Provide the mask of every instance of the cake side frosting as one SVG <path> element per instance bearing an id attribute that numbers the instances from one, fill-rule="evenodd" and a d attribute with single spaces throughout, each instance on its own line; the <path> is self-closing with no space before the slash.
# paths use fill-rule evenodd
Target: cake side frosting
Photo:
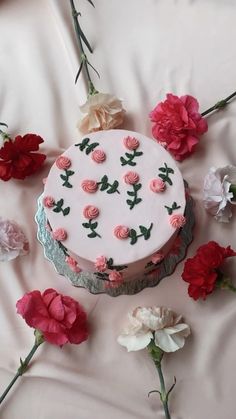
<path id="1" fill-rule="evenodd" d="M 44 196 L 44 203 L 46 215 L 53 232 L 61 229 L 65 231 L 66 237 L 63 241 L 63 245 L 76 260 L 83 265 L 82 269 L 96 270 L 96 259 L 102 256 L 112 260 L 113 266 L 129 266 L 137 264 L 137 261 L 144 261 L 164 248 L 176 234 L 176 231 L 184 224 L 185 194 L 182 176 L 174 161 L 164 148 L 152 140 L 138 133 L 122 130 L 110 130 L 91 134 L 69 148 L 55 163 L 51 169 L 45 185 Z"/>

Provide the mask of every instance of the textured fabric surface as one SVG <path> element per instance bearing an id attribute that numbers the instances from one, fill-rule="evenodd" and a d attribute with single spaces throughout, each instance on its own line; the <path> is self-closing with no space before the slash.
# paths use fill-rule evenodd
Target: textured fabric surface
<path id="1" fill-rule="evenodd" d="M 57 275 L 49 262 L 44 259 L 43 251 L 36 238 L 36 226 L 34 219 L 37 198 L 42 191 L 42 182 L 55 158 L 80 137 L 76 130 L 76 123 L 80 115 L 78 106 L 86 100 L 86 87 L 82 76 L 75 87 L 74 80 L 79 62 L 70 14 L 69 0 L 0 0 L 0 120 L 8 123 L 12 134 L 34 132 L 44 137 L 45 142 L 41 150 L 49 156 L 43 170 L 25 181 L 0 182 L 0 216 L 17 220 L 30 241 L 30 254 L 0 265 L 0 393 L 5 388 L 19 365 L 19 359 L 27 354 L 33 342 L 33 332 L 16 313 L 15 302 L 27 291 L 51 287 L 80 301 L 88 312 L 91 329 L 91 339 L 79 346 L 68 345 L 61 349 L 47 344 L 40 347 L 28 372 L 17 383 L 0 409 L 0 419 L 63 419 L 67 418 L 160 419 L 164 418 L 160 402 L 156 395 L 147 398 L 147 392 L 160 386 L 154 366 L 145 351 L 129 354 L 117 344 L 116 339 L 128 310 L 138 305 L 165 305 L 183 314 L 193 333 L 181 351 L 167 357 L 163 364 L 168 386 L 177 376 L 177 385 L 170 399 L 171 419 L 235 419 L 235 375 L 234 371 L 236 338 L 236 296 L 228 292 L 218 291 L 205 302 L 195 302 L 187 296 L 187 284 L 180 279 L 183 264 L 179 265 L 175 273 L 153 289 L 147 289 L 135 296 L 122 296 L 115 299 L 105 295 L 91 296 L 86 290 L 73 288 L 64 278 Z M 91 60 L 101 75 L 101 80 L 93 79 L 98 90 L 115 94 L 123 99 L 127 114 L 124 127 L 151 136 L 151 125 L 147 117 L 149 110 L 169 92 L 180 95 L 189 93 L 198 98 L 202 111 L 232 92 L 235 87 L 235 71 L 236 5 L 233 0 L 125 0 L 95 0 L 96 10 L 85 0 L 79 2 L 82 14 L 81 23 L 94 49 Z M 219 224 L 206 214 L 201 201 L 203 178 L 210 167 L 236 163 L 236 100 L 228 108 L 209 117 L 209 132 L 202 138 L 196 154 L 179 165 L 185 179 L 189 182 L 192 194 L 196 202 L 195 213 L 197 219 L 194 242 L 189 249 L 188 256 L 192 255 L 199 245 L 211 240 L 236 248 L 235 232 L 236 217 L 228 224 Z M 235 261 L 230 260 L 226 268 L 232 275 L 236 270 Z"/>

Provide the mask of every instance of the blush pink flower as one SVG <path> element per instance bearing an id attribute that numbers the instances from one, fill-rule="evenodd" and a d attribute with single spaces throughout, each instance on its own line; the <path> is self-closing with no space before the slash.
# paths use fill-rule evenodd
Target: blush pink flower
<path id="1" fill-rule="evenodd" d="M 94 150 L 91 156 L 93 161 L 99 164 L 99 163 L 103 163 L 106 159 L 106 154 L 103 150 L 99 149 L 95 149 L 97 150 Z"/>
<path id="2" fill-rule="evenodd" d="M 54 206 L 55 202 L 54 198 L 50 196 L 45 196 L 43 199 L 43 206 L 47 208 L 52 208 Z"/>
<path id="3" fill-rule="evenodd" d="M 56 166 L 61 170 L 68 169 L 71 165 L 71 161 L 68 157 L 62 156 L 61 156 L 56 159 Z"/>
<path id="4" fill-rule="evenodd" d="M 88 219 L 94 219 L 98 217 L 99 213 L 99 209 L 96 207 L 92 205 L 89 205 L 84 208 L 83 213 L 84 217 Z"/>
<path id="5" fill-rule="evenodd" d="M 115 227 L 114 232 L 115 237 L 119 239 L 125 239 L 129 237 L 129 235 L 130 229 L 128 227 L 121 225 L 119 225 Z"/>
<path id="6" fill-rule="evenodd" d="M 89 180 L 85 179 L 87 180 L 83 180 L 81 185 L 83 190 L 88 193 L 95 193 L 97 191 L 98 187 L 97 182 L 93 180 Z"/>
<path id="7" fill-rule="evenodd" d="M 105 272 L 107 269 L 107 260 L 105 256 L 101 256 L 97 258 L 96 257 L 95 266 L 96 270 L 99 272 Z"/>
<path id="8" fill-rule="evenodd" d="M 77 261 L 73 258 L 69 256 L 67 256 L 65 260 L 68 265 L 72 271 L 76 273 L 80 273 L 81 271 L 80 267 L 78 265 Z"/>
<path id="9" fill-rule="evenodd" d="M 150 185 L 149 185 L 151 190 L 155 193 L 163 192 L 165 190 L 166 186 L 164 181 L 159 178 L 155 178 L 150 181 Z"/>
<path id="10" fill-rule="evenodd" d="M 123 277 L 121 273 L 119 271 L 113 270 L 109 273 L 109 281 L 114 282 L 119 282 L 119 283 L 123 281 Z"/>
<path id="11" fill-rule="evenodd" d="M 66 240 L 67 236 L 67 232 L 63 228 L 59 228 L 55 230 L 51 233 L 53 239 L 58 241 L 62 241 Z"/>
<path id="12" fill-rule="evenodd" d="M 131 171 L 127 172 L 124 176 L 124 180 L 126 184 L 130 184 L 132 185 L 138 183 L 139 179 L 139 175 L 136 172 Z"/>
<path id="13" fill-rule="evenodd" d="M 75 300 L 68 296 L 63 296 L 53 289 L 47 289 L 41 295 L 41 292 L 37 290 L 27 293 L 16 303 L 17 313 L 21 315 L 29 326 L 42 332 L 44 340 L 52 344 L 61 346 L 67 343 L 79 344 L 88 339 L 88 327 L 86 314 L 82 306 Z"/>
<path id="14" fill-rule="evenodd" d="M 175 229 L 180 228 L 184 226 L 186 222 L 186 218 L 183 215 L 179 214 L 174 214 L 170 216 L 170 222 L 171 226 L 175 228 Z"/>
<path id="15" fill-rule="evenodd" d="M 129 136 L 125 137 L 127 138 L 124 138 L 123 142 L 125 147 L 130 150 L 134 150 L 138 148 L 140 144 L 139 140 L 137 138 Z"/>
<path id="16" fill-rule="evenodd" d="M 27 254 L 29 249 L 29 244 L 27 239 L 20 227 L 15 221 L 5 220 L 0 217 L 0 261 L 9 261 L 14 259 L 19 256 Z"/>
<path id="17" fill-rule="evenodd" d="M 152 256 L 151 260 L 153 264 L 156 264 L 162 261 L 164 257 L 164 256 L 163 252 L 157 252 Z"/>
<path id="18" fill-rule="evenodd" d="M 149 117 L 154 124 L 152 128 L 152 132 L 155 139 L 162 143 L 165 143 L 165 146 L 175 159 L 180 161 L 184 159 L 194 152 L 195 148 L 199 141 L 199 137 L 206 132 L 208 128 L 206 120 L 201 115 L 199 112 L 199 106 L 198 102 L 194 97 L 187 95 L 179 97 L 172 94 L 167 94 L 166 100 L 158 104 L 150 113 Z"/>

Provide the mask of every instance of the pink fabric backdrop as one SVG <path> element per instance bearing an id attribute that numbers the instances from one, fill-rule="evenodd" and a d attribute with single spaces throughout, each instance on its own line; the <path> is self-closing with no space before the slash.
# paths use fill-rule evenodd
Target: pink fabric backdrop
<path id="1" fill-rule="evenodd" d="M 52 287 L 81 301 L 88 311 L 91 330 L 90 340 L 80 346 L 68 345 L 61 349 L 45 344 L 39 349 L 31 368 L 16 385 L 0 409 L 0 419 L 66 419 L 92 419 L 155 419 L 164 418 L 158 396 L 147 397 L 148 391 L 160 386 L 154 366 L 145 351 L 130 354 L 115 342 L 128 310 L 138 305 L 166 305 L 183 314 L 193 331 L 183 350 L 166 358 L 163 366 L 168 384 L 172 384 L 172 377 L 176 375 L 178 383 L 171 397 L 170 408 L 173 419 L 235 419 L 235 411 L 236 296 L 228 292 L 217 292 L 206 302 L 195 302 L 187 296 L 187 285 L 180 279 L 183 263 L 179 266 L 175 273 L 153 289 L 147 289 L 135 296 L 122 296 L 115 299 L 105 295 L 94 296 L 82 289 L 73 288 L 66 279 L 56 274 L 52 265 L 44 259 L 43 251 L 36 238 L 36 226 L 34 219 L 37 198 L 42 191 L 42 182 L 56 156 L 79 138 L 75 126 L 80 115 L 78 106 L 86 100 L 86 90 L 83 78 L 75 87 L 74 79 L 78 66 L 78 56 L 70 17 L 69 0 L 0 0 L 0 67 L 1 71 L 0 94 L 0 120 L 8 123 L 12 133 L 37 132 L 45 138 L 43 150 L 48 156 L 46 165 L 40 173 L 23 181 L 0 182 L 0 215 L 19 221 L 29 239 L 31 251 L 29 255 L 8 263 L 2 263 L 0 269 L 0 393 L 5 388 L 19 365 L 19 358 L 25 356 L 33 343 L 33 332 L 16 313 L 15 302 L 27 291 Z M 135 0 L 117 1 L 95 0 L 95 11 L 86 0 L 79 2 L 82 25 L 95 51 L 91 60 L 101 74 L 101 80 L 94 78 L 97 90 L 113 93 L 122 98 L 127 111 L 125 127 L 150 135 L 151 129 L 147 116 L 151 108 L 169 92 L 195 95 L 199 100 L 202 111 L 234 90 L 236 57 L 234 42 L 236 35 L 236 3 L 232 0 Z M 236 163 L 235 135 L 236 129 L 236 100 L 227 109 L 209 117 L 209 133 L 203 137 L 195 156 L 179 165 L 184 177 L 189 183 L 196 202 L 195 212 L 197 220 L 194 241 L 187 254 L 191 256 L 199 245 L 211 239 L 236 248 L 235 234 L 236 216 L 229 225 L 219 224 L 205 213 L 201 200 L 203 177 L 210 167 Z M 236 272 L 235 260 L 227 264 L 229 273 Z"/>

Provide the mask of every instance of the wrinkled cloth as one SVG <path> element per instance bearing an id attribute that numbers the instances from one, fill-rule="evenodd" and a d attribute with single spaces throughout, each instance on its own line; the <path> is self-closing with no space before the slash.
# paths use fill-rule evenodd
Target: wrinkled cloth
<path id="1" fill-rule="evenodd" d="M 5 389 L 19 365 L 19 358 L 26 356 L 33 344 L 33 332 L 16 313 L 15 303 L 26 292 L 36 289 L 56 288 L 59 292 L 80 301 L 87 313 L 91 328 L 91 339 L 78 346 L 68 345 L 61 349 L 45 344 L 38 349 L 31 367 L 16 384 L 0 408 L 0 419 L 76 419 L 122 419 L 163 419 L 163 411 L 158 395 L 147 396 L 148 391 L 159 388 L 159 380 L 152 361 L 146 350 L 128 354 L 116 341 L 128 311 L 138 306 L 166 306 L 183 315 L 192 332 L 183 349 L 162 359 L 168 389 L 175 374 L 178 383 L 170 397 L 171 419 L 227 418 L 235 419 L 235 375 L 234 370 L 236 339 L 236 295 L 226 291 L 217 291 L 205 302 L 194 302 L 187 294 L 187 284 L 181 278 L 183 263 L 179 265 L 175 272 L 154 288 L 146 289 L 134 296 L 110 297 L 106 295 L 91 295 L 88 291 L 72 287 L 66 279 L 56 273 L 51 263 L 44 258 L 42 246 L 37 242 L 34 218 L 37 198 L 43 190 L 42 180 L 47 176 L 50 166 L 61 153 L 72 144 L 81 140 L 76 127 L 80 115 L 79 106 L 85 103 L 87 95 L 84 78 L 80 77 L 78 83 L 74 84 L 79 62 L 68 2 L 64 0 L 1 0 L 0 5 L 0 59 L 1 79 L 0 86 L 1 122 L 7 123 L 12 136 L 32 131 L 45 139 L 40 150 L 48 156 L 42 170 L 23 181 L 0 182 L 0 215 L 4 218 L 12 219 L 20 224 L 29 240 L 31 251 L 28 255 L 0 265 L 0 393 Z M 179 96 L 190 94 L 198 99 L 201 112 L 235 90 L 235 57 L 233 41 L 236 37 L 235 15 L 236 5 L 232 0 L 131 0 L 123 2 L 115 0 L 94 0 L 95 9 L 86 1 L 76 1 L 82 14 L 81 24 L 95 52 L 89 59 L 101 75 L 100 80 L 91 72 L 95 86 L 100 92 L 108 92 L 120 98 L 126 111 L 124 127 L 151 136 L 151 124 L 147 114 L 170 92 Z M 225 109 L 207 118 L 209 131 L 202 136 L 195 153 L 179 165 L 195 200 L 196 227 L 194 240 L 186 256 L 192 257 L 199 246 L 211 240 L 235 248 L 236 214 L 234 205 L 232 218 L 228 224 L 219 223 L 205 211 L 202 201 L 203 180 L 209 168 L 235 164 L 236 100 Z M 236 279 L 235 257 L 227 262 L 227 271 Z"/>

